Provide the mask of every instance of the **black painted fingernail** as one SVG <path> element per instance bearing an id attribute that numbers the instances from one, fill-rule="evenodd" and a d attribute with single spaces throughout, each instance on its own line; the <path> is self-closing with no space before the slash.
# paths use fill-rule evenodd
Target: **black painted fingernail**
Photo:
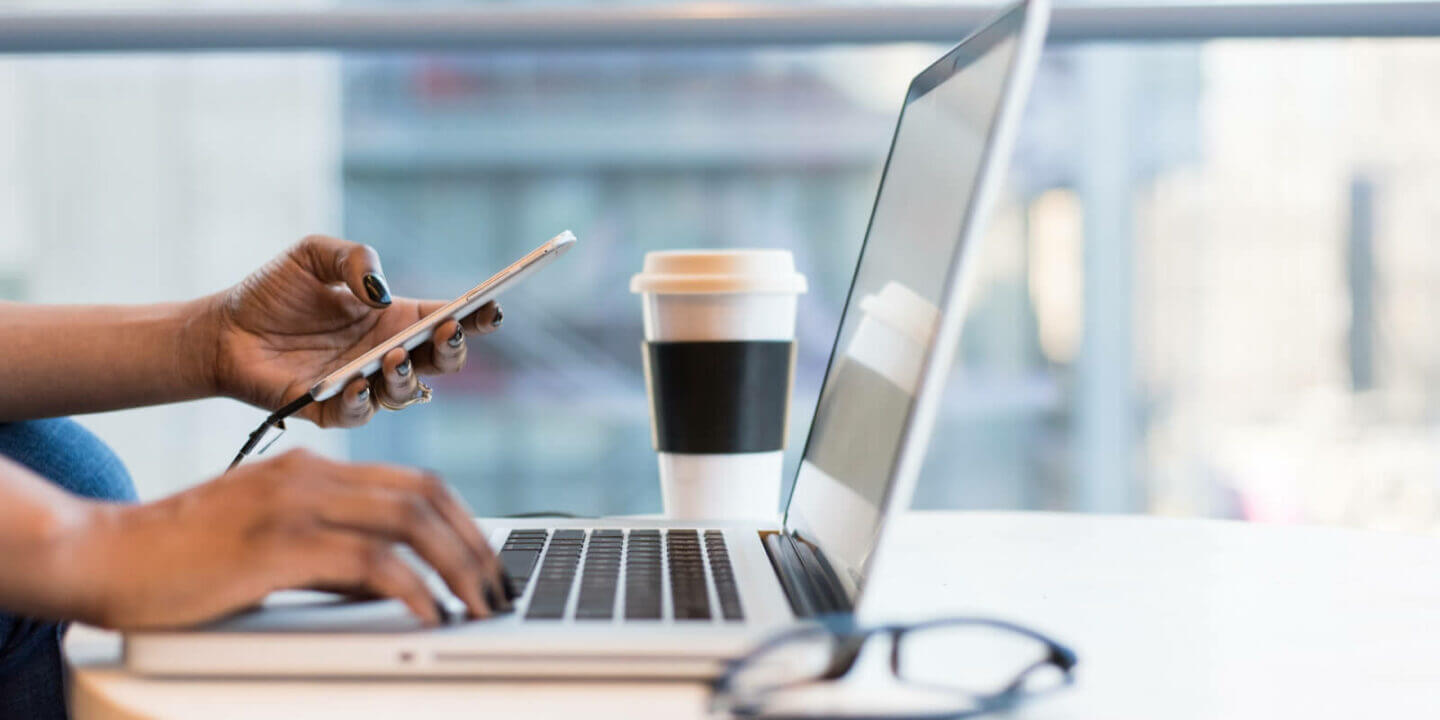
<path id="1" fill-rule="evenodd" d="M 513 582 L 508 574 L 501 574 L 502 584 L 507 600 L 512 601 L 519 597 Z"/>
<path id="2" fill-rule="evenodd" d="M 502 603 L 491 582 L 487 580 L 482 580 L 482 591 L 487 605 L 493 610 L 498 611 L 502 609 Z"/>
<path id="3" fill-rule="evenodd" d="M 504 315 L 502 309 L 497 306 L 492 323 L 493 327 L 498 327 L 502 324 Z"/>
<path id="4" fill-rule="evenodd" d="M 363 403 L 368 401 L 370 396 L 370 390 L 368 386 L 366 386 L 356 393 L 356 400 Z"/>
<path id="5" fill-rule="evenodd" d="M 397 366 L 395 370 L 397 374 L 402 377 L 408 376 L 411 370 L 411 362 L 408 357 Z"/>
<path id="6" fill-rule="evenodd" d="M 453 348 L 458 348 L 463 343 L 464 337 L 463 331 L 458 325 L 455 333 L 451 336 L 447 342 L 448 345 Z"/>
<path id="7" fill-rule="evenodd" d="M 375 273 L 368 273 L 364 277 L 362 281 L 367 294 L 372 301 L 385 306 L 389 306 L 392 302 L 392 300 L 388 285 L 383 277 Z"/>

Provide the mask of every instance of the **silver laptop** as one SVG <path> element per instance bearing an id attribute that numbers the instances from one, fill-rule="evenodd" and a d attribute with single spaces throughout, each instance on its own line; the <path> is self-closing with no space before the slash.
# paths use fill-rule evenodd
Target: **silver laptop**
<path id="1" fill-rule="evenodd" d="M 906 509 L 922 463 L 957 339 L 984 219 L 999 191 L 1047 26 L 1048 0 L 1027 0 L 1008 8 L 914 78 L 905 99 L 798 473 L 780 522 L 684 524 L 664 521 L 480 519 L 520 593 L 512 614 L 421 630 L 397 601 L 350 602 L 319 594 L 279 593 L 259 609 L 186 631 L 133 633 L 126 636 L 126 666 L 139 673 L 173 676 L 596 676 L 707 677 L 768 633 L 829 613 L 851 613 L 863 596 L 885 525 Z M 437 581 L 437 595 L 459 606 Z"/>

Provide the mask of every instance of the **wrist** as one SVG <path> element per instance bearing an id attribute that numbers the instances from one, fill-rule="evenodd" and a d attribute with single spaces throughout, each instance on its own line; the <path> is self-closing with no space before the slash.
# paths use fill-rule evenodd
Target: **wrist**
<path id="1" fill-rule="evenodd" d="M 220 295 L 211 295 L 184 303 L 180 307 L 179 315 L 180 325 L 176 336 L 182 339 L 177 354 L 179 365 L 178 371 L 187 385 L 193 388 L 197 397 L 211 397 L 225 394 L 221 368 L 221 340 L 225 321 Z"/>
<path id="2" fill-rule="evenodd" d="M 44 544 L 45 550 L 42 555 L 57 594 L 54 599 L 55 615 L 63 619 L 74 620 L 101 627 L 110 627 L 111 578 L 118 567 L 112 554 L 122 547 L 115 529 L 121 524 L 121 516 L 128 506 L 77 499 L 75 506 L 66 509 L 62 517 L 56 519 L 54 531 Z"/>

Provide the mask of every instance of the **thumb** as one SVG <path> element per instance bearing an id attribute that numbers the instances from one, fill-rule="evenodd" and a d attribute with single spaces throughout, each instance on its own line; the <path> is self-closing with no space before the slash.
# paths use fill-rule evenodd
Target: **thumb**
<path id="1" fill-rule="evenodd" d="M 304 239 L 297 248 L 296 259 L 319 280 L 327 284 L 344 283 L 359 300 L 373 307 L 384 308 L 391 304 L 392 298 L 376 251 L 370 246 L 321 235 L 313 235 Z"/>

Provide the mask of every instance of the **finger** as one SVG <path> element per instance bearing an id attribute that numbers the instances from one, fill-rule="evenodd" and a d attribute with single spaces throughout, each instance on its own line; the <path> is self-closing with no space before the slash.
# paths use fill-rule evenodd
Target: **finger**
<path id="1" fill-rule="evenodd" d="M 378 383 L 376 389 L 383 399 L 392 404 L 402 404 L 414 398 L 418 392 L 417 374 L 408 353 L 402 348 L 394 348 L 385 354 L 382 360 L 382 381 Z"/>
<path id="2" fill-rule="evenodd" d="M 487 587 L 492 589 L 500 602 L 491 601 L 489 605 L 506 611 L 511 609 L 510 601 L 516 596 L 493 550 L 474 521 L 474 514 L 439 476 L 431 472 L 386 465 L 358 466 L 364 484 L 397 490 L 426 498 L 454 532 L 460 537 L 479 560 L 482 568 L 482 592 L 488 596 Z"/>
<path id="3" fill-rule="evenodd" d="M 434 486 L 431 492 L 438 497 L 433 499 L 441 513 L 460 535 L 485 561 L 486 566 L 494 570 L 487 576 L 498 584 L 498 593 L 505 601 L 498 606 L 507 611 L 512 609 L 511 602 L 518 597 L 518 593 L 505 572 L 504 567 L 475 520 L 477 515 L 464 500 L 437 475 L 427 473 L 430 483 Z"/>
<path id="4" fill-rule="evenodd" d="M 498 304 L 492 301 L 483 306 L 470 315 L 462 319 L 462 323 L 468 332 L 477 335 L 487 334 L 494 331 L 500 327 L 503 321 L 503 312 Z"/>
<path id="5" fill-rule="evenodd" d="M 399 599 L 426 625 L 438 625 L 444 618 L 438 603 L 418 574 L 400 558 L 389 542 L 342 530 L 322 530 L 305 544 L 305 561 L 309 570 L 307 577 L 300 585 L 339 588 L 351 588 L 378 596 Z"/>
<path id="6" fill-rule="evenodd" d="M 462 326 L 468 335 L 475 336 L 486 334 L 499 328 L 503 321 L 504 314 L 496 302 L 492 301 L 486 303 L 469 315 L 461 319 Z M 421 317 L 426 316 L 446 305 L 444 301 L 426 301 L 418 301 L 418 309 Z"/>
<path id="7" fill-rule="evenodd" d="M 467 347 L 465 341 L 465 334 L 460 323 L 453 320 L 449 320 L 437 327 L 429 343 L 417 349 L 414 357 L 418 362 L 422 357 L 429 360 L 422 364 L 422 371 L 433 373 L 444 374 L 457 372 L 464 367 L 467 356 Z"/>
<path id="8" fill-rule="evenodd" d="M 318 424 L 322 427 L 348 428 L 362 426 L 371 419 L 375 411 L 375 404 L 369 381 L 364 378 L 356 378 L 350 382 L 340 394 L 322 403 L 319 411 L 320 417 Z"/>
<path id="9" fill-rule="evenodd" d="M 364 466 L 375 471 L 366 474 L 366 482 L 417 494 L 426 498 L 451 528 L 480 560 L 482 567 L 482 579 L 492 586 L 504 601 L 496 606 L 509 610 L 509 599 L 513 599 L 514 593 L 493 550 L 474 521 L 474 515 L 462 500 L 434 473 L 387 466 Z"/>
<path id="10" fill-rule="evenodd" d="M 510 603 L 517 595 L 508 578 L 501 563 L 475 521 L 475 514 L 458 494 L 436 474 L 426 472 L 422 477 L 423 491 L 447 522 L 482 561 L 485 580 L 492 584 L 503 602 L 497 603 L 486 594 L 492 605 L 507 611 L 511 609 Z"/>
<path id="11" fill-rule="evenodd" d="M 370 306 L 378 308 L 390 307 L 393 300 L 380 263 L 378 253 L 370 246 L 321 235 L 312 235 L 303 239 L 295 249 L 294 258 L 318 279 L 327 284 L 344 283 L 358 299 Z"/>
<path id="12" fill-rule="evenodd" d="M 340 584 L 329 584 L 321 582 L 299 589 L 335 594 L 343 596 L 345 600 L 358 601 L 373 601 L 380 597 L 370 590 L 359 586 Z"/>
<path id="13" fill-rule="evenodd" d="M 353 476 L 329 485 L 326 500 L 319 509 L 320 519 L 330 526 L 376 534 L 408 545 L 441 576 L 454 594 L 463 601 L 473 617 L 489 617 L 492 608 L 483 597 L 482 583 L 483 561 L 439 514 L 428 499 L 419 494 L 357 482 Z"/>

